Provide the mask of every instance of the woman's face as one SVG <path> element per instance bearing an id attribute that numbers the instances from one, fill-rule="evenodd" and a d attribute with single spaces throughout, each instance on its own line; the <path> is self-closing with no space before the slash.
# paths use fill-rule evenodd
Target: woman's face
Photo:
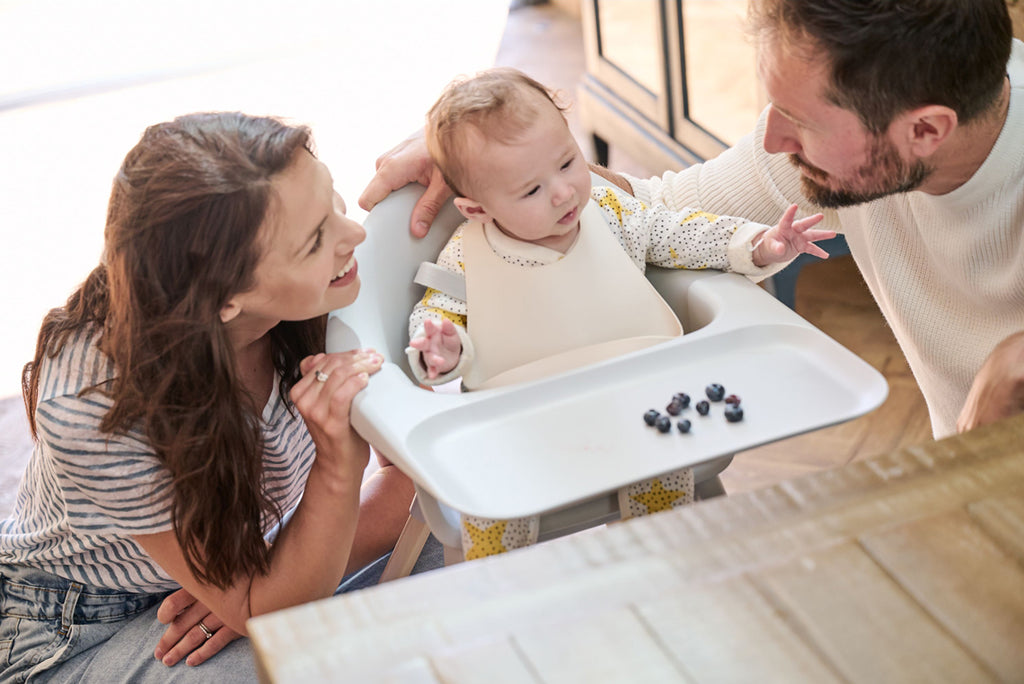
<path id="1" fill-rule="evenodd" d="M 283 320 L 295 321 L 310 319 L 350 304 L 356 299 L 360 286 L 354 248 L 365 239 L 365 232 L 361 225 L 346 216 L 346 205 L 333 186 L 333 180 L 326 166 L 307 151 L 298 152 L 292 165 L 273 179 L 274 197 L 266 220 L 260 231 L 263 255 L 255 271 L 256 287 L 231 299 L 239 308 L 232 320 L 236 326 L 244 324 L 245 329 L 264 332 Z"/>

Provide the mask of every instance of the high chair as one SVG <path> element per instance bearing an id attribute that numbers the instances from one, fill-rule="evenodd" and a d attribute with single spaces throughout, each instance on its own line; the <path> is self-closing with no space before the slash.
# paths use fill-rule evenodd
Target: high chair
<path id="1" fill-rule="evenodd" d="M 432 262 L 463 218 L 449 201 L 424 239 L 413 238 L 408 231 L 410 212 L 424 188 L 414 183 L 391 194 L 370 212 L 365 221 L 367 240 L 356 249 L 362 288 L 354 304 L 331 313 L 327 333 L 327 351 L 372 347 L 385 357 L 384 365 L 352 403 L 351 425 L 378 451 L 414 480 L 416 495 L 409 521 L 381 581 L 408 574 L 430 531 L 446 546 L 446 564 L 461 560 L 460 513 L 501 520 L 540 514 L 540 542 L 618 519 L 617 489 L 685 466 L 694 468 L 697 499 L 725 493 L 718 476 L 736 452 L 857 417 L 882 404 L 888 391 L 882 375 L 743 276 L 712 271 L 680 271 L 648 266 L 647 276 L 680 318 L 685 334 L 675 340 L 532 382 L 465 393 L 434 392 L 416 384 L 406 359 L 409 314 L 425 289 L 414 281 L 423 262 Z M 744 420 L 728 424 L 719 409 L 704 417 L 689 409 L 692 432 L 661 434 L 641 419 L 650 407 L 662 411 L 674 392 L 686 391 L 697 402 L 710 382 L 742 397 Z M 608 183 L 595 174 L 594 185 Z"/>

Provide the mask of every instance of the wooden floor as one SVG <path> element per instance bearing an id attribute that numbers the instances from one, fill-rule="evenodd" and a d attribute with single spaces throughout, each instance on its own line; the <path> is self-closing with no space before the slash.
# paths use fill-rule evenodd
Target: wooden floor
<path id="1" fill-rule="evenodd" d="M 763 487 L 794 476 L 842 465 L 905 446 L 932 440 L 926 406 L 900 350 L 849 255 L 802 268 L 797 286 L 796 312 L 882 372 L 889 384 L 889 397 L 881 407 L 857 420 L 738 454 L 722 477 L 728 493 Z M 510 12 L 503 41 L 496 60 L 498 64 L 518 67 L 573 101 L 585 67 L 582 36 L 578 20 L 551 3 L 517 8 Z M 609 165 L 611 169 L 643 176 L 660 173 L 666 169 L 646 168 L 642 161 L 626 157 L 611 147 Z M 587 155 L 592 155 L 588 137 L 573 109 L 569 110 L 569 124 Z"/>

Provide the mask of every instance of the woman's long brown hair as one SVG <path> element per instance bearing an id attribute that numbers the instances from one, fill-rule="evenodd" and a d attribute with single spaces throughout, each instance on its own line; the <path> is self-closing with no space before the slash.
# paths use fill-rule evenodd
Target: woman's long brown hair
<path id="1" fill-rule="evenodd" d="M 51 310 L 42 324 L 33 361 L 25 366 L 22 379 L 27 413 L 34 437 L 40 362 L 59 353 L 75 331 L 95 325 L 101 333 L 100 347 L 111 359 L 116 373 L 111 381 L 85 391 L 101 391 L 114 402 L 99 426 L 104 433 L 119 433 L 141 425 L 153 450 L 173 475 L 173 528 L 192 572 L 203 581 L 225 588 L 240 577 L 268 571 L 270 552 L 261 535 L 265 520 L 279 520 L 281 513 L 263 490 L 263 443 L 258 414 L 237 377 L 232 350 L 218 313 L 232 296 L 254 287 L 254 270 L 261 256 L 259 234 L 273 199 L 272 178 L 289 167 L 299 150 L 313 150 L 309 130 L 270 118 L 231 113 L 190 114 L 149 128 L 125 159 L 113 183 L 106 224 L 104 258 L 62 308 Z M 271 331 L 274 365 L 279 373 L 282 398 L 300 377 L 299 360 L 324 349 L 325 316 L 310 321 L 281 323 Z"/>

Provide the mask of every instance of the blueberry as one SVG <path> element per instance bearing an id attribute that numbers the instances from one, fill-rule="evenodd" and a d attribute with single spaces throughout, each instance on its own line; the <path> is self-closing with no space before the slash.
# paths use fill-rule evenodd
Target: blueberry
<path id="1" fill-rule="evenodd" d="M 700 415 L 704 416 L 708 415 L 710 408 L 709 402 L 702 400 L 696 403 L 695 407 L 697 411 Z"/>
<path id="2" fill-rule="evenodd" d="M 672 399 L 674 402 L 678 401 L 683 409 L 687 408 L 690 404 L 691 398 L 688 394 L 681 392 L 673 395 Z"/>
<path id="3" fill-rule="evenodd" d="M 666 407 L 666 412 L 673 416 L 677 415 L 683 410 L 684 406 L 681 402 L 674 398 L 670 402 Z"/>
<path id="4" fill-rule="evenodd" d="M 656 420 L 655 425 L 658 430 L 663 433 L 667 433 L 671 428 L 671 419 L 667 416 L 659 416 Z"/>
<path id="5" fill-rule="evenodd" d="M 741 403 L 741 399 L 735 394 L 731 394 L 724 399 L 724 403 L 737 406 Z"/>
<path id="6" fill-rule="evenodd" d="M 715 402 L 721 401 L 725 394 L 725 388 L 720 384 L 714 383 L 708 385 L 705 390 L 708 399 Z"/>
<path id="7" fill-rule="evenodd" d="M 650 426 L 653 426 L 659 416 L 659 412 L 653 409 L 649 409 L 644 415 L 643 418 L 645 423 Z"/>
<path id="8" fill-rule="evenodd" d="M 724 414 L 727 421 L 733 423 L 741 421 L 744 413 L 742 407 L 734 404 L 726 407 Z"/>
<path id="9" fill-rule="evenodd" d="M 688 419 L 683 419 L 678 421 L 677 426 L 678 430 L 682 433 L 688 433 L 691 428 L 691 423 Z"/>

